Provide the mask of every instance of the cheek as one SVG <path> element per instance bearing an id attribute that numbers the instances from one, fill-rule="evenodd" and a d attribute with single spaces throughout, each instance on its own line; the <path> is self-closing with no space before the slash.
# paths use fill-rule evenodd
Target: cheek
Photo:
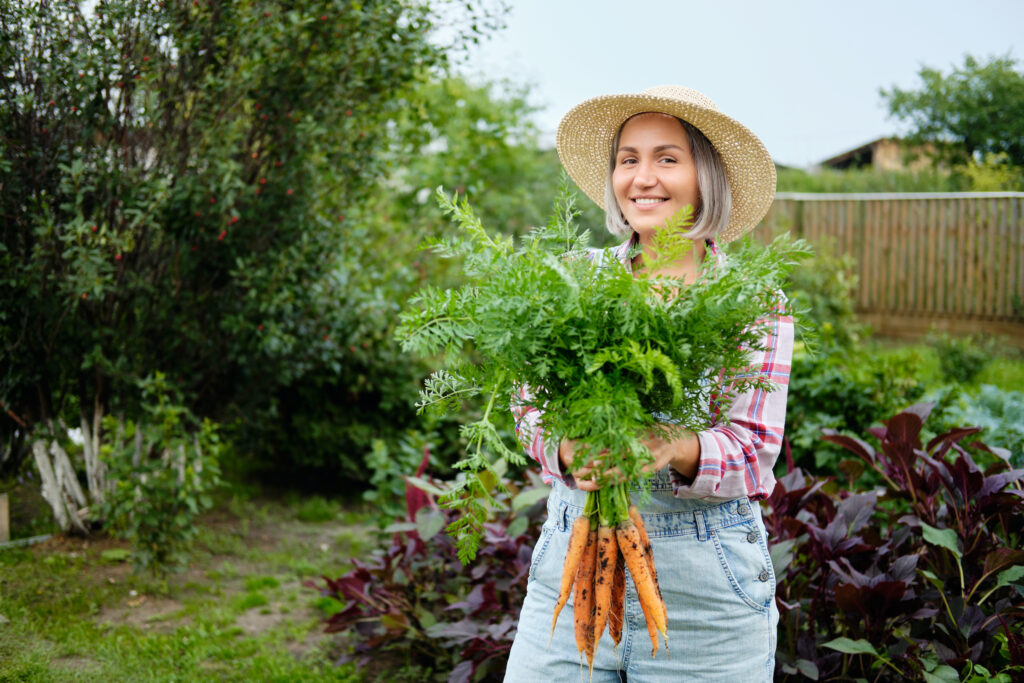
<path id="1" fill-rule="evenodd" d="M 627 174 L 616 171 L 612 173 L 612 189 L 617 199 L 621 202 L 622 197 L 624 196 L 629 186 L 629 178 L 625 175 Z"/>

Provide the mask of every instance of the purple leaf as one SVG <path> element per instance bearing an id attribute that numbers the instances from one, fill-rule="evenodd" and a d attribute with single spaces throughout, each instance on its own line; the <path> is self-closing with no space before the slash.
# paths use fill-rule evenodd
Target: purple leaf
<path id="1" fill-rule="evenodd" d="M 876 459 L 876 452 L 869 444 L 856 437 L 842 435 L 831 429 L 822 429 L 824 439 L 834 443 L 873 463 Z"/>
<path id="2" fill-rule="evenodd" d="M 989 553 L 985 557 L 983 574 L 988 575 L 1000 571 L 1008 567 L 1018 565 L 1024 565 L 1024 550 L 1017 550 L 1003 547 L 1005 548 L 999 548 Z"/>
<path id="3" fill-rule="evenodd" d="M 886 424 L 888 428 L 885 441 L 895 444 L 900 444 L 907 450 L 912 451 L 921 447 L 919 437 L 923 422 L 919 415 L 908 409 L 890 419 Z"/>
<path id="4" fill-rule="evenodd" d="M 894 580 L 901 581 L 909 585 L 914 579 L 918 562 L 920 556 L 916 554 L 899 556 L 892 564 L 889 573 Z"/>
<path id="5" fill-rule="evenodd" d="M 475 670 L 474 662 L 468 660 L 464 660 L 454 667 L 448 678 L 448 683 L 469 683 Z"/>

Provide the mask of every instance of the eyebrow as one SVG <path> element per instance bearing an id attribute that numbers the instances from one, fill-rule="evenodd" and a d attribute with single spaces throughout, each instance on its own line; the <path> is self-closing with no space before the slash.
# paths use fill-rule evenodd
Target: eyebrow
<path id="1" fill-rule="evenodd" d="M 656 153 L 664 151 L 664 150 L 673 148 L 682 151 L 684 151 L 682 147 L 674 144 L 666 144 L 655 147 L 653 151 Z M 618 149 L 618 152 L 628 152 L 636 154 L 639 151 L 635 148 L 627 146 L 623 146 Z"/>

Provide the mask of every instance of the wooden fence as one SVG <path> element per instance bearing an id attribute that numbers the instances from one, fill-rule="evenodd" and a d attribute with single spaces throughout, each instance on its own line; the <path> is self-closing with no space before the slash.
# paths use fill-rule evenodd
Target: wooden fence
<path id="1" fill-rule="evenodd" d="M 761 226 L 771 234 L 788 230 L 820 247 L 828 243 L 836 255 L 850 254 L 856 259 L 858 280 L 855 302 L 858 314 L 882 336 L 917 337 L 933 328 L 955 334 L 983 334 L 1004 336 L 1024 349 L 1024 192 L 997 193 L 779 194 Z"/>

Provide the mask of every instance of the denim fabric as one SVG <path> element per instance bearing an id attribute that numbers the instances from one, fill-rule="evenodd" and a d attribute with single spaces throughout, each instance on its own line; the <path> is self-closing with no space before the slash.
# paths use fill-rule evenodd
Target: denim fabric
<path id="1" fill-rule="evenodd" d="M 662 647 L 652 660 L 651 643 L 633 583 L 627 578 L 625 613 L 622 640 L 616 651 L 606 630 L 596 650 L 593 681 L 713 681 L 749 683 L 772 680 L 778 616 L 775 600 L 775 578 L 766 542 L 766 534 L 758 505 L 745 499 L 712 502 L 674 498 L 667 469 L 654 477 L 650 499 L 642 504 L 638 493 L 634 495 L 651 540 L 662 593 L 667 605 L 670 658 Z M 571 599 L 560 615 L 550 646 L 551 620 L 572 523 L 582 512 L 586 494 L 555 482 L 548 500 L 548 516 L 533 552 L 528 588 L 504 680 L 515 683 L 580 681 L 580 662 L 575 640 Z"/>

